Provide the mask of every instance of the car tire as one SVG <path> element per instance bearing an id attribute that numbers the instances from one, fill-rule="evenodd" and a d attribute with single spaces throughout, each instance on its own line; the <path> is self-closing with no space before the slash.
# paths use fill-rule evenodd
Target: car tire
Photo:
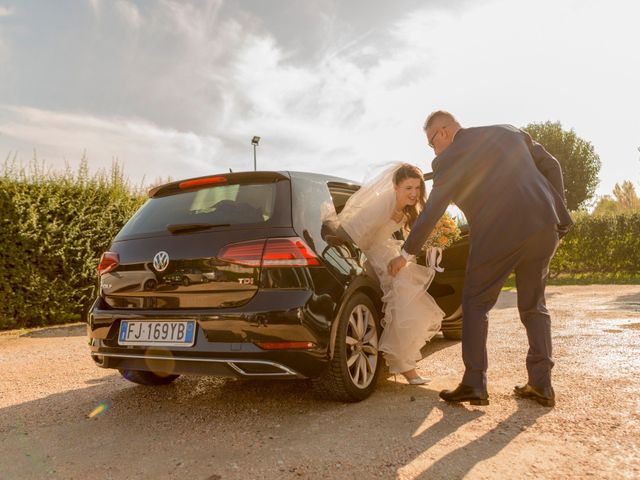
<path id="1" fill-rule="evenodd" d="M 166 385 L 171 383 L 180 376 L 174 374 L 160 375 L 152 372 L 135 370 L 119 370 L 120 373 L 125 379 L 137 384 L 150 386 L 159 385 Z"/>
<path id="2" fill-rule="evenodd" d="M 185 277 L 182 278 L 182 285 L 185 286 L 185 287 L 190 285 L 190 283 L 191 283 L 189 278 L 185 276 Z"/>
<path id="3" fill-rule="evenodd" d="M 374 391 L 382 366 L 382 359 L 378 347 L 381 330 L 378 311 L 369 297 L 362 293 L 356 293 L 345 303 L 337 322 L 336 338 L 333 357 L 323 375 L 313 382 L 314 389 L 319 396 L 333 400 L 347 402 L 356 402 L 366 399 Z"/>

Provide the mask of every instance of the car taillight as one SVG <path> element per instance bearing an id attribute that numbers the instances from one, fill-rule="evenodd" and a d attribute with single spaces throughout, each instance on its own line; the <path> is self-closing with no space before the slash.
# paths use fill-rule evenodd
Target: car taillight
<path id="1" fill-rule="evenodd" d="M 316 266 L 320 264 L 316 256 L 312 253 L 307 245 L 297 236 L 292 238 L 282 238 L 268 239 L 262 259 L 262 266 L 267 267 L 271 266 L 282 267 L 311 266 Z"/>
<path id="2" fill-rule="evenodd" d="M 320 265 L 318 258 L 299 237 L 286 237 L 237 243 L 225 246 L 219 254 L 219 259 L 232 263 L 254 267 L 299 267 Z"/>
<path id="3" fill-rule="evenodd" d="M 258 240 L 231 244 L 223 247 L 218 256 L 220 260 L 231 263 L 253 267 L 259 267 L 261 264 L 262 255 L 264 250 L 265 240 Z"/>
<path id="4" fill-rule="evenodd" d="M 106 252 L 102 254 L 97 270 L 99 276 L 115 269 L 119 264 L 119 255 L 114 252 Z"/>
<path id="5" fill-rule="evenodd" d="M 216 176 L 212 177 L 207 177 L 184 181 L 179 183 L 179 188 L 184 190 L 203 187 L 207 186 L 225 184 L 228 182 L 228 178 L 221 176 Z"/>

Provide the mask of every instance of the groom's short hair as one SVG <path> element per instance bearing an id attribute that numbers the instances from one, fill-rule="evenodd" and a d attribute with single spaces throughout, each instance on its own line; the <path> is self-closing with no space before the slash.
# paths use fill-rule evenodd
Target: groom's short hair
<path id="1" fill-rule="evenodd" d="M 429 114 L 424 124 L 423 129 L 425 131 L 431 127 L 435 122 L 439 120 L 443 120 L 448 123 L 452 123 L 460 126 L 457 120 L 450 112 L 442 110 L 438 110 Z"/>

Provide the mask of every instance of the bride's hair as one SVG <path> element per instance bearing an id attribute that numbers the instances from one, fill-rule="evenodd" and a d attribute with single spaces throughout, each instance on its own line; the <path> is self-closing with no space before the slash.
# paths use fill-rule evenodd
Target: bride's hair
<path id="1" fill-rule="evenodd" d="M 404 230 L 408 231 L 412 228 L 419 214 L 423 208 L 426 202 L 426 189 L 423 172 L 417 167 L 411 164 L 403 163 L 395 172 L 393 178 L 394 185 L 397 186 L 403 181 L 410 178 L 415 178 L 420 180 L 420 194 L 418 200 L 415 205 L 408 205 L 404 207 L 403 211 L 406 216 L 407 220 L 404 226 Z"/>

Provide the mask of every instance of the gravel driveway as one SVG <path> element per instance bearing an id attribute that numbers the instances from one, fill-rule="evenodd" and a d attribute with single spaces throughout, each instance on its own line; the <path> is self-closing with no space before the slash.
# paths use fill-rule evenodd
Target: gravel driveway
<path id="1" fill-rule="evenodd" d="M 0 479 L 52 478 L 79 479 L 186 478 L 190 479 L 315 478 L 397 478 L 401 479 L 510 478 L 640 478 L 640 286 L 549 287 L 547 301 L 552 312 L 555 355 L 554 384 L 559 402 L 553 410 L 511 396 L 512 386 L 525 380 L 526 335 L 518 320 L 514 291 L 503 292 L 490 320 L 489 347 L 489 389 L 491 404 L 487 407 L 450 406 L 438 400 L 438 390 L 455 386 L 461 376 L 460 344 L 437 337 L 425 348 L 421 371 L 434 380 L 426 386 L 409 386 L 393 377 L 382 378 L 372 398 L 357 404 L 342 404 L 316 400 L 304 382 L 249 382 L 203 377 L 183 377 L 171 385 L 159 388 L 140 387 L 123 380 L 115 371 L 98 369 L 90 359 L 83 325 L 46 329 L 27 333 L 7 332 L 0 335 Z M 99 415 L 88 416 L 98 406 Z"/>

